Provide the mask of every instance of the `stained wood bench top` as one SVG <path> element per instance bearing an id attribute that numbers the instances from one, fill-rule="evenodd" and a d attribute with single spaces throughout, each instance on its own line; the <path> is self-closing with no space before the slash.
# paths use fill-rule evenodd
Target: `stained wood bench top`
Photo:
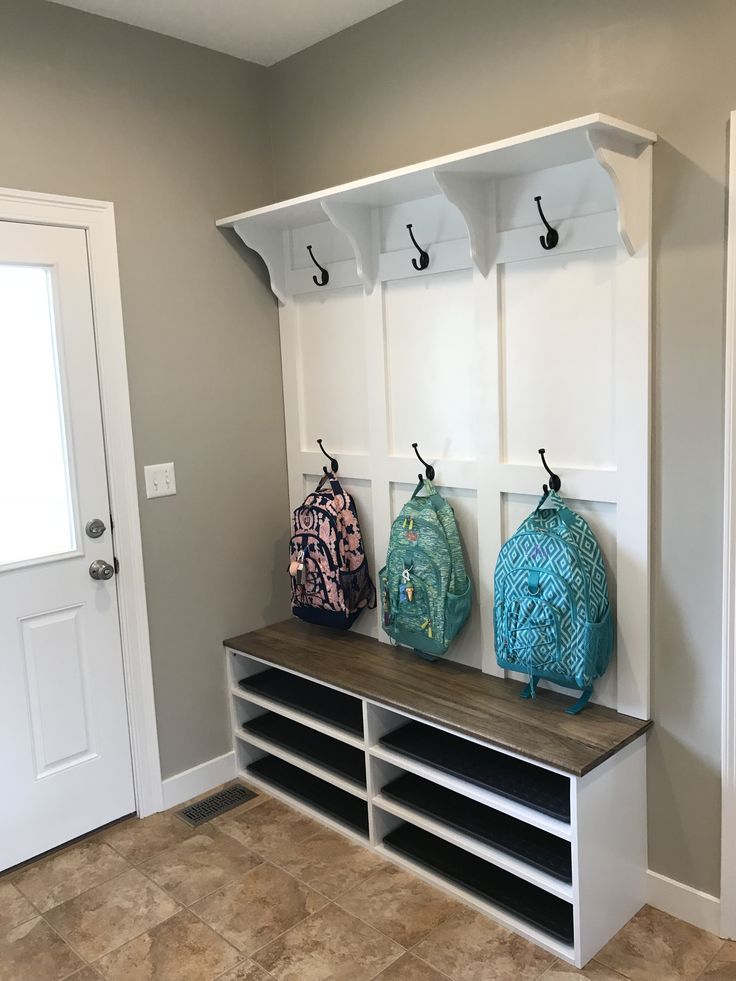
<path id="1" fill-rule="evenodd" d="M 354 632 L 340 632 L 304 623 L 294 618 L 225 641 L 225 646 L 387 706 L 409 712 L 415 716 L 577 776 L 584 775 L 647 731 L 653 722 L 624 715 L 603 706 L 589 704 L 577 717 L 564 714 L 564 710 L 574 699 L 541 689 L 533 701 L 519 699 L 522 684 L 445 660 L 430 663 L 403 649 L 395 648 Z"/>

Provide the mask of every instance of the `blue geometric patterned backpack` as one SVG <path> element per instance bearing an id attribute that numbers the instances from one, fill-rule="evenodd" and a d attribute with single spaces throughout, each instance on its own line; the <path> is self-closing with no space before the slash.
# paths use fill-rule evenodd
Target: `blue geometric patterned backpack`
<path id="1" fill-rule="evenodd" d="M 497 561 L 494 578 L 494 627 L 496 656 L 499 667 L 527 674 L 530 680 L 521 697 L 533 698 L 538 680 L 543 678 L 562 686 L 580 690 L 582 694 L 575 704 L 566 710 L 570 715 L 579 712 L 591 697 L 594 681 L 603 675 L 609 663 L 613 644 L 613 622 L 609 604 L 606 572 L 600 548 L 587 522 L 568 507 L 555 491 L 550 490 L 502 548 Z"/>

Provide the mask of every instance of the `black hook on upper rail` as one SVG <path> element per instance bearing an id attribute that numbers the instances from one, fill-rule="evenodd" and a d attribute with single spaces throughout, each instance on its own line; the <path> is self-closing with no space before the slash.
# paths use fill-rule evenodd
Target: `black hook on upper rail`
<path id="1" fill-rule="evenodd" d="M 561 480 L 559 476 L 551 471 L 545 459 L 545 454 L 546 450 L 541 447 L 538 451 L 541 457 L 541 460 L 545 470 L 550 475 L 549 488 L 553 491 L 558 492 L 561 488 Z M 548 491 L 547 484 L 543 484 L 543 488 L 545 495 Z"/>
<path id="2" fill-rule="evenodd" d="M 422 458 L 418 450 L 418 442 L 413 442 L 412 446 L 418 459 L 424 465 L 426 478 L 427 480 L 432 481 L 435 479 L 435 469 Z M 417 479 L 421 482 L 423 478 L 421 474 L 419 474 Z"/>
<path id="3" fill-rule="evenodd" d="M 541 204 L 541 196 L 537 195 L 534 199 L 537 205 L 540 217 L 547 230 L 546 235 L 540 235 L 540 243 L 543 249 L 550 250 L 557 246 L 559 239 L 559 232 L 551 226 L 544 215 Z"/>
<path id="4" fill-rule="evenodd" d="M 324 448 L 323 443 L 320 437 L 317 442 L 322 452 L 330 461 L 331 469 L 333 473 L 338 473 L 338 461 L 328 453 Z M 327 473 L 327 469 L 325 466 L 323 469 L 325 473 Z"/>
<path id="5" fill-rule="evenodd" d="M 406 226 L 412 242 L 418 251 L 419 255 L 419 260 L 412 258 L 412 264 L 415 270 L 420 271 L 426 270 L 429 266 L 430 258 L 429 253 L 420 246 L 413 233 L 413 224 L 410 223 Z"/>
<path id="6" fill-rule="evenodd" d="M 316 286 L 322 287 L 327 285 L 329 281 L 329 271 L 319 263 L 314 256 L 311 244 L 307 246 L 307 250 L 315 266 L 319 269 L 321 274 L 319 278 L 313 274 L 313 281 Z"/>

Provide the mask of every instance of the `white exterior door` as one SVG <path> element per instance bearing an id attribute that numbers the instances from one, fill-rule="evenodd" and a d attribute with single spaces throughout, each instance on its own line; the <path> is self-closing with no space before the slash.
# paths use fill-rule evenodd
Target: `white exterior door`
<path id="1" fill-rule="evenodd" d="M 0 812 L 0 871 L 135 810 L 115 576 L 111 574 L 114 561 L 97 369 L 86 234 L 82 229 L 0 221 L 0 773 L 2 781 Z"/>

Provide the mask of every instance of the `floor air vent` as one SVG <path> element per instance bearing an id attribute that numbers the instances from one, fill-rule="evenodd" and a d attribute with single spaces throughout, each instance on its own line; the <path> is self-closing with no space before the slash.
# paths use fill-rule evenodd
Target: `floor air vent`
<path id="1" fill-rule="evenodd" d="M 250 800 L 257 796 L 255 792 L 247 789 L 241 785 L 237 784 L 226 788 L 179 811 L 175 812 L 177 817 L 192 827 L 198 827 L 221 814 Z"/>

